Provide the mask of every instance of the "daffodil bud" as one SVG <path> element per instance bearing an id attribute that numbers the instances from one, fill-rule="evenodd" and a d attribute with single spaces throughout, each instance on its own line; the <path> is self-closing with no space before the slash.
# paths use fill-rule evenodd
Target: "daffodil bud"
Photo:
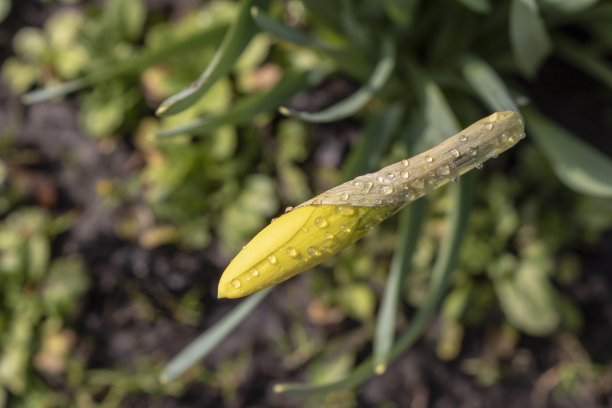
<path id="1" fill-rule="evenodd" d="M 245 296 L 264 288 L 281 282 L 322 262 L 356 241 L 374 226 L 392 215 L 407 204 L 476 167 L 480 168 L 485 161 L 498 155 L 513 146 L 525 136 L 522 117 L 516 112 L 497 112 L 477 122 L 428 151 L 386 167 L 377 172 L 361 176 L 331 189 L 303 203 L 276 219 L 253 238 L 231 262 L 220 279 L 218 291 L 219 297 L 235 298 Z"/>

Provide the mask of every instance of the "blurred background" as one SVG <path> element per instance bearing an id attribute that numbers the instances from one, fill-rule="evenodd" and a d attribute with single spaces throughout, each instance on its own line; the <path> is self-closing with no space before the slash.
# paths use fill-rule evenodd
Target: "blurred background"
<path id="1" fill-rule="evenodd" d="M 194 105 L 174 116 L 154 116 L 161 102 L 188 86 L 205 70 L 247 2 L 183 0 L 0 0 L 0 407 L 311 407 L 445 407 L 468 406 L 603 407 L 612 405 L 612 169 L 612 1 L 443 0 L 277 1 L 260 5 L 270 18 L 303 37 L 279 33 L 261 23 L 244 51 Z M 390 264 L 402 244 L 396 215 L 331 260 L 279 286 L 206 358 L 176 380 L 162 384 L 158 378 L 165 363 L 202 332 L 221 320 L 239 301 L 216 298 L 218 280 L 227 263 L 248 240 L 283 211 L 347 179 L 416 154 L 445 131 L 438 123 L 455 120 L 462 128 L 491 112 L 470 75 L 470 61 L 480 61 L 497 72 L 520 105 L 535 109 L 527 119 L 527 138 L 478 172 L 471 215 L 444 299 L 421 338 L 380 375 L 355 388 L 318 396 L 300 397 L 274 393 L 275 382 L 327 382 L 341 379 L 372 353 L 372 338 Z M 453 201 L 444 187 L 424 199 L 424 217 L 402 291 L 396 327 L 402 332 L 423 301 Z M 379 57 L 382 32 L 395 43 L 394 70 L 362 107 L 322 124 L 280 115 L 276 109 L 284 104 L 297 111 L 317 112 L 346 100 L 368 82 Z M 282 97 L 274 93 L 292 73 L 323 71 L 315 80 L 300 77 Z M 22 99 L 28 91 L 66 84 L 58 93 Z M 155 133 L 170 130 L 177 135 L 161 139 Z M 172 130 L 193 122 L 190 129 Z"/>

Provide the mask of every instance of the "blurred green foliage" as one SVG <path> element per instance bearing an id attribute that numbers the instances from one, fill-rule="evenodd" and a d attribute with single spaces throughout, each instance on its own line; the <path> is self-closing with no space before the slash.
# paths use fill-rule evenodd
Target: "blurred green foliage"
<path id="1" fill-rule="evenodd" d="M 69 220 L 65 217 L 54 218 L 40 209 L 23 207 L 4 218 L 0 225 L 0 304 L 2 312 L 0 319 L 1 344 L 0 363 L 0 384 L 3 389 L 26 398 L 32 387 L 31 383 L 36 381 L 31 368 L 32 362 L 37 371 L 51 375 L 55 375 L 66 370 L 67 359 L 75 339 L 74 331 L 63 328 L 63 321 L 74 309 L 80 298 L 89 288 L 89 278 L 79 257 L 51 258 L 51 241 L 54 236 L 69 227 Z M 0 402 L 6 399 L 5 391 L 1 391 Z"/>
<path id="2" fill-rule="evenodd" d="M 537 106 L 525 107 L 530 82 L 550 55 L 560 56 L 602 83 L 601 93 L 609 97 L 612 71 L 605 57 L 611 46 L 612 8 L 604 1 L 511 0 L 497 3 L 485 0 L 290 1 L 286 2 L 212 1 L 172 22 L 148 15 L 144 1 L 108 0 L 103 7 L 59 8 L 42 27 L 23 27 L 13 38 L 14 55 L 4 62 L 1 75 L 19 95 L 35 86 L 46 88 L 25 96 L 31 103 L 78 90 L 80 126 L 95 138 L 112 142 L 126 137 L 142 159 L 142 167 L 127 180 L 98 183 L 98 192 L 111 207 L 127 204 L 115 229 L 118 236 L 150 249 L 169 243 L 185 248 L 203 248 L 218 240 L 223 256 L 229 258 L 285 206 L 297 205 L 317 191 L 407 156 L 452 134 L 458 123 L 467 125 L 494 109 L 522 108 L 533 144 L 521 143 L 512 160 L 501 158 L 481 175 L 467 233 L 442 304 L 435 342 L 437 355 L 444 360 L 461 359 L 461 368 L 485 385 L 504 378 L 506 359 L 515 352 L 521 335 L 554 336 L 563 333 L 562 349 L 572 349 L 584 320 L 572 299 L 562 293 L 581 276 L 580 259 L 568 249 L 577 242 L 592 243 L 612 227 L 610 152 L 599 152 L 540 113 Z M 33 372 L 67 372 L 70 379 L 87 370 L 81 361 L 69 360 L 74 333 L 62 325 L 90 284 L 79 257 L 52 258 L 51 241 L 73 221 L 31 208 L 20 208 L 3 217 L 0 238 L 1 331 L 0 384 L 29 404 L 61 406 L 67 398 L 32 382 Z M 310 290 L 317 295 L 305 317 L 313 324 L 330 324 L 350 317 L 362 323 L 359 328 L 327 339 L 307 337 L 301 324 L 292 321 L 290 331 L 278 335 L 278 351 L 290 369 L 307 364 L 311 382 L 328 383 L 350 377 L 357 356 L 372 337 L 389 266 L 400 235 L 389 222 L 319 268 L 332 273 L 313 273 Z M 447 214 L 457 203 L 439 190 L 430 196 L 414 256 L 402 276 L 401 303 L 417 308 L 425 303 L 432 269 L 448 224 Z M 90 372 L 82 382 L 88 402 L 103 386 L 112 386 L 104 401 L 113 407 L 129 392 L 146 389 L 161 393 L 181 391 L 179 381 L 160 389 L 148 360 L 139 368 L 148 375 L 133 377 L 117 370 Z M 353 115 L 363 132 L 345 156 L 342 170 L 314 158 L 317 147 L 329 145 L 317 138 L 316 127 L 303 123 L 314 115 L 330 122 Z M 559 364 L 557 395 L 585 392 L 583 386 L 603 371 L 583 353 Z M 217 388 L 231 401 L 251 356 L 249 350 L 209 372 L 201 367 L 195 377 Z M 321 107 L 302 92 L 307 86 L 323 88 L 341 76 L 361 85 L 353 95 Z M 465 331 L 487 325 L 482 356 L 461 357 Z M 356 405 L 354 393 L 341 391 L 330 397 L 339 407 Z M 587 39 L 578 46 L 566 37 L 569 27 L 587 32 Z M 162 103 L 181 105 L 158 119 L 150 113 Z M 0 199 L 3 215 L 14 205 L 7 188 Z M 271 92 L 292 74 L 299 78 L 282 92 Z M 275 108 L 289 105 L 291 118 L 279 118 Z M 0 20 L 8 13 L 10 2 L 0 1 Z M 214 82 L 206 75 L 210 66 L 217 67 Z M 386 41 L 393 45 L 385 55 L 380 46 Z M 194 90 L 202 90 L 203 98 L 194 98 Z M 380 74 L 381 63 L 391 68 Z M 160 132 L 174 137 L 155 137 Z M 554 205 L 562 197 L 563 207 Z"/>

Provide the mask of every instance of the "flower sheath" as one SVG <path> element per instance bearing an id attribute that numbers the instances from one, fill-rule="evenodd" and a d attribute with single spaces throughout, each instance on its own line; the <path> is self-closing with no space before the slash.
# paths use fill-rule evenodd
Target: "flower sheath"
<path id="1" fill-rule="evenodd" d="M 517 113 L 508 111 L 495 113 L 478 121 L 462 131 L 429 150 L 413 157 L 388 166 L 374 173 L 363 175 L 329 190 L 305 202 L 274 220 L 248 243 L 231 262 L 221 277 L 218 289 L 218 296 L 232 298 L 241 297 L 281 282 L 322 262 L 356 241 L 374 226 L 395 213 L 409 203 L 456 178 L 510 148 L 525 136 L 522 117 Z"/>

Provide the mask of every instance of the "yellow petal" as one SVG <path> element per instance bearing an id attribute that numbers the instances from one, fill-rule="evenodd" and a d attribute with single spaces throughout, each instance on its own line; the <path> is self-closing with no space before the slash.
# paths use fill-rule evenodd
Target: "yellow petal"
<path id="1" fill-rule="evenodd" d="M 281 282 L 322 262 L 356 241 L 375 225 L 387 218 L 399 209 L 399 205 L 375 207 L 361 207 L 345 205 L 309 205 L 294 209 L 275 220 L 252 239 L 231 262 L 220 279 L 218 290 L 218 297 L 235 298 L 245 296 L 264 288 Z"/>

